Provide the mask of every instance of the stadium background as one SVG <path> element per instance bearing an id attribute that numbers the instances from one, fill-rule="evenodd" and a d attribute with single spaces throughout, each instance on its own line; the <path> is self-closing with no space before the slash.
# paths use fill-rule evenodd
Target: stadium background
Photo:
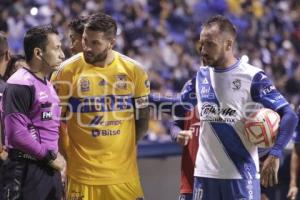
<path id="1" fill-rule="evenodd" d="M 248 55 L 251 64 L 264 69 L 280 91 L 285 95 L 296 109 L 299 105 L 300 97 L 300 0 L 294 0 L 161 0 L 14 0 L 0 0 L 0 30 L 7 32 L 10 47 L 13 54 L 23 54 L 23 36 L 28 27 L 41 24 L 52 23 L 59 31 L 62 38 L 66 55 L 70 55 L 67 23 L 75 17 L 99 11 L 112 15 L 118 21 L 118 37 L 115 49 L 141 62 L 149 74 L 152 92 L 173 95 L 180 91 L 184 83 L 194 75 L 199 65 L 199 58 L 195 50 L 195 43 L 199 35 L 201 23 L 209 17 L 216 14 L 224 14 L 232 20 L 238 29 L 238 45 L 236 49 L 236 56 Z M 140 157 L 139 162 L 142 179 L 147 199 L 164 200 L 175 199 L 178 193 L 180 158 L 180 147 L 171 143 L 169 132 L 170 120 L 165 115 L 162 120 L 151 120 L 148 134 L 139 147 Z M 281 184 L 275 190 L 271 191 L 272 199 L 286 199 L 280 195 L 285 196 L 288 182 L 288 165 L 282 174 Z"/>

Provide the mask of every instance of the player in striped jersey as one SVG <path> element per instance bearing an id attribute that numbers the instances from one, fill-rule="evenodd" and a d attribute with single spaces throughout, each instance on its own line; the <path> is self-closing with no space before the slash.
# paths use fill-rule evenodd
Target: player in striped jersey
<path id="1" fill-rule="evenodd" d="M 172 129 L 173 134 L 172 135 L 176 137 L 176 141 L 180 144 L 184 146 L 181 159 L 181 174 L 180 189 L 180 193 L 179 200 L 192 200 L 193 195 L 194 173 L 195 162 L 199 144 L 199 134 L 200 122 L 197 107 L 192 110 L 185 113 L 185 118 L 186 118 L 183 122 L 182 130 L 177 130 L 177 128 Z M 180 121 L 175 121 L 175 127 L 180 127 Z"/>
<path id="2" fill-rule="evenodd" d="M 276 89 L 263 71 L 249 64 L 244 60 L 235 58 L 233 51 L 235 42 L 236 30 L 232 23 L 226 18 L 222 16 L 214 16 L 204 23 L 200 36 L 198 47 L 204 67 L 200 67 L 196 76 L 182 96 L 182 102 L 189 102 L 198 107 L 201 120 L 199 143 L 195 168 L 195 178 L 193 200 L 228 199 L 260 199 L 260 190 L 258 156 L 257 147 L 248 140 L 245 136 L 241 121 L 246 115 L 248 109 L 258 108 L 262 106 L 275 110 L 281 116 L 280 129 L 274 145 L 270 150 L 262 166 L 261 179 L 263 186 L 272 186 L 277 183 L 277 174 L 279 166 L 279 159 L 283 149 L 290 139 L 292 134 L 295 129 L 298 118 L 285 99 Z M 191 93 L 197 93 L 197 100 L 189 98 Z"/>
<path id="3" fill-rule="evenodd" d="M 176 142 L 184 146 L 181 158 L 181 172 L 180 189 L 180 193 L 179 200 L 192 200 L 193 194 L 194 176 L 194 172 L 196 157 L 199 145 L 199 139 L 200 119 L 198 109 L 196 106 L 192 109 L 187 108 L 192 105 L 188 104 L 179 106 L 175 110 L 175 118 L 179 117 L 179 120 L 175 121 L 171 129 L 172 138 L 174 138 Z M 184 92 L 190 84 L 191 80 L 185 84 L 182 90 Z M 196 101 L 196 94 L 190 94 L 194 97 Z"/>
<path id="4" fill-rule="evenodd" d="M 196 107 L 190 111 L 181 105 L 179 99 L 175 98 L 158 97 L 154 95 L 150 95 L 150 103 L 154 103 L 154 108 L 158 114 L 160 110 L 163 112 L 172 115 L 174 119 L 179 118 L 176 120 L 171 128 L 171 133 L 173 140 L 182 145 L 183 145 L 183 150 L 181 158 L 181 168 L 180 189 L 180 193 L 179 200 L 191 200 L 193 195 L 194 171 L 195 162 L 198 148 L 198 142 L 200 123 L 199 118 L 199 114 Z M 190 84 L 186 84 L 183 89 L 185 92 L 185 87 Z"/>

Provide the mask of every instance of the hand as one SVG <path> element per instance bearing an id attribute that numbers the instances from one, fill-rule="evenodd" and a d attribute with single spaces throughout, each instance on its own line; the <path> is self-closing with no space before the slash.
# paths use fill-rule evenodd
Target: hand
<path id="1" fill-rule="evenodd" d="M 298 187 L 296 186 L 290 186 L 287 196 L 287 198 L 291 200 L 295 200 L 297 196 L 298 191 Z"/>
<path id="2" fill-rule="evenodd" d="M 60 171 L 64 170 L 66 166 L 66 162 L 63 157 L 60 153 L 58 153 L 57 158 L 48 164 L 51 166 L 51 167 L 59 171 Z"/>
<path id="3" fill-rule="evenodd" d="M 2 152 L 0 154 L 0 160 L 4 161 L 7 160 L 8 156 L 8 152 L 6 150 L 2 150 Z"/>
<path id="4" fill-rule="evenodd" d="M 176 138 L 176 142 L 182 145 L 186 146 L 188 143 L 191 138 L 192 140 L 192 131 L 190 130 L 182 130 L 182 132 L 181 130 Z"/>
<path id="5" fill-rule="evenodd" d="M 268 156 L 262 165 L 261 176 L 261 182 L 262 186 L 267 187 L 273 186 L 278 183 L 278 173 L 280 161 L 279 158 L 276 157 L 271 155 L 268 155 Z"/>
<path id="6" fill-rule="evenodd" d="M 63 169 L 60 171 L 61 175 L 61 179 L 63 184 L 66 185 L 67 177 L 67 171 L 66 160 L 64 159 L 65 164 Z"/>

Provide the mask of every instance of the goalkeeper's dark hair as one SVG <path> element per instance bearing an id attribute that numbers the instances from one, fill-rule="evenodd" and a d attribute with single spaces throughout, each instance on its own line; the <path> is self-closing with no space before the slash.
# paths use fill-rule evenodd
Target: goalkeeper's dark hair
<path id="1" fill-rule="evenodd" d="M 116 37 L 117 29 L 117 25 L 115 20 L 110 16 L 100 12 L 98 13 L 97 13 L 90 15 L 87 22 L 84 28 L 92 31 L 96 31 L 103 32 L 105 37 L 108 39 L 112 39 L 112 38 Z"/>

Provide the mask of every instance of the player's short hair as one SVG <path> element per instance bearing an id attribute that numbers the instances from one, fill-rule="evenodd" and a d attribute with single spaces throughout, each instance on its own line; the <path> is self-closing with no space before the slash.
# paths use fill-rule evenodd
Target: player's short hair
<path id="1" fill-rule="evenodd" d="M 0 59 L 8 50 L 8 45 L 7 38 L 4 32 L 0 31 Z"/>
<path id="2" fill-rule="evenodd" d="M 84 31 L 84 27 L 87 22 L 88 18 L 88 16 L 81 16 L 71 21 L 68 25 L 69 28 L 73 30 L 77 33 L 81 35 L 82 35 Z"/>
<path id="3" fill-rule="evenodd" d="M 220 15 L 216 15 L 208 19 L 203 25 L 203 27 L 209 27 L 214 25 L 218 25 L 220 31 L 221 30 L 223 33 L 224 31 L 226 32 L 233 36 L 233 38 L 236 38 L 237 32 L 236 28 L 232 22 L 227 18 L 224 16 Z"/>
<path id="4" fill-rule="evenodd" d="M 24 48 L 25 58 L 27 62 L 31 61 L 33 57 L 34 49 L 35 48 L 39 48 L 43 50 L 44 51 L 45 50 L 48 43 L 48 35 L 51 34 L 57 34 L 58 36 L 58 31 L 51 25 L 43 25 L 39 26 L 36 26 L 32 28 L 29 29 L 26 33 L 24 39 Z"/>
<path id="5" fill-rule="evenodd" d="M 89 30 L 103 32 L 105 37 L 109 39 L 113 38 L 116 36 L 117 30 L 117 25 L 115 20 L 110 16 L 100 12 L 98 13 L 92 14 L 88 19 L 87 24 L 86 22 L 85 28 Z"/>

